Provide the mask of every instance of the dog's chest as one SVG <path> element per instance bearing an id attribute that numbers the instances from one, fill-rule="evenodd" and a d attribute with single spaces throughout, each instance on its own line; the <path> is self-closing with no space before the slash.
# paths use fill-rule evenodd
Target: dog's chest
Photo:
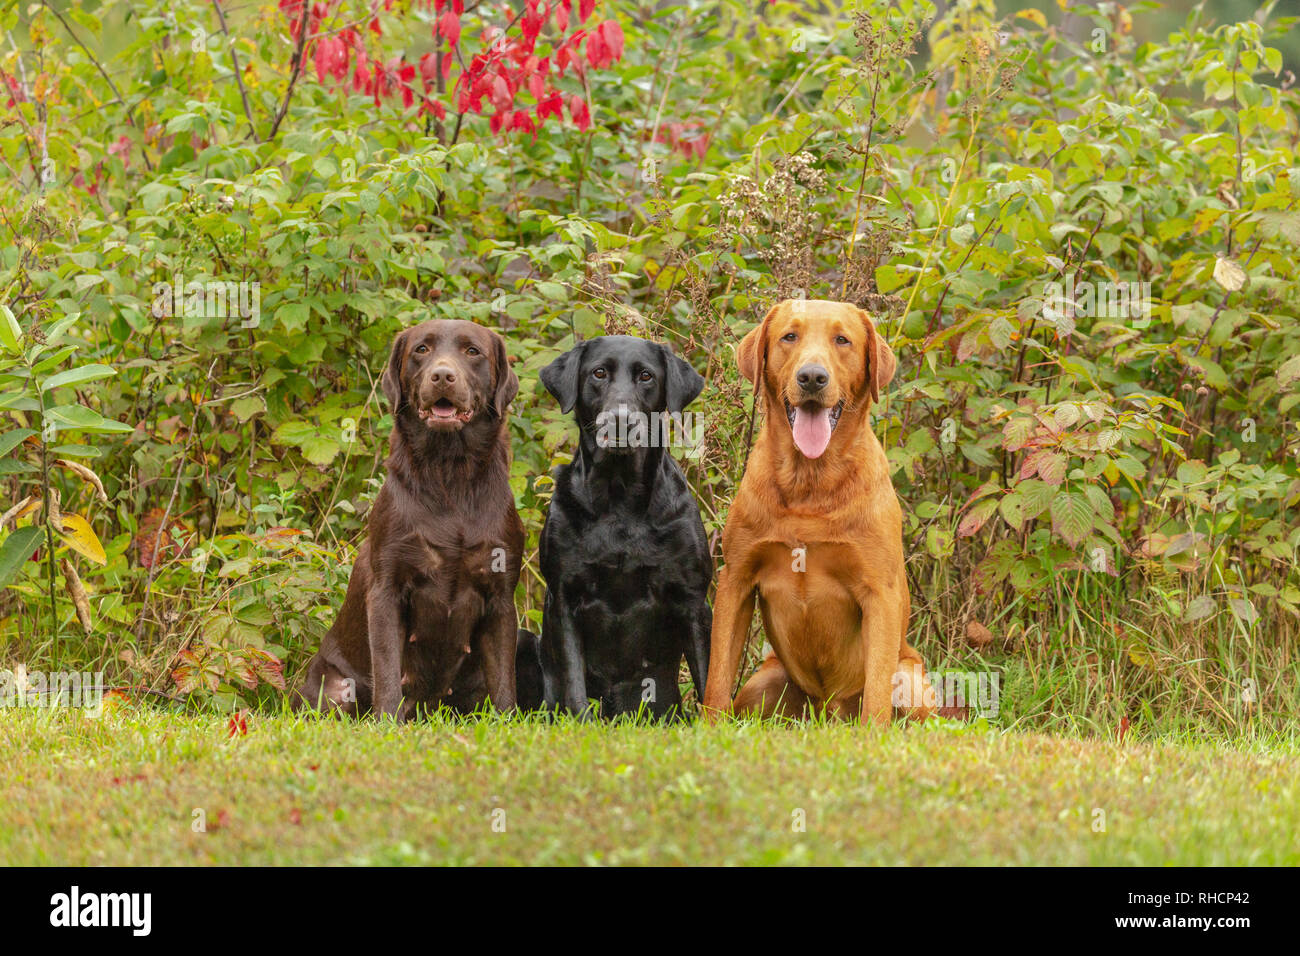
<path id="1" fill-rule="evenodd" d="M 413 528 L 402 541 L 404 562 L 408 570 L 408 586 L 449 603 L 461 592 L 470 591 L 486 594 L 502 587 L 517 566 L 517 557 L 513 558 L 505 542 L 497 541 L 482 534 L 443 526 L 436 529 Z"/>
<path id="2" fill-rule="evenodd" d="M 577 546 L 570 555 L 579 573 L 573 576 L 585 597 L 613 608 L 623 608 L 643 602 L 659 602 L 665 594 L 681 586 L 687 560 L 687 550 L 676 534 L 644 518 L 624 515 L 606 515 L 590 523 L 577 538 Z"/>
<path id="3" fill-rule="evenodd" d="M 863 662 L 861 633 L 862 608 L 850 587 L 857 562 L 845 546 L 832 544 L 770 542 L 759 549 L 756 576 L 759 601 L 767 635 L 778 656 L 799 685 L 818 696 L 860 689 Z"/>

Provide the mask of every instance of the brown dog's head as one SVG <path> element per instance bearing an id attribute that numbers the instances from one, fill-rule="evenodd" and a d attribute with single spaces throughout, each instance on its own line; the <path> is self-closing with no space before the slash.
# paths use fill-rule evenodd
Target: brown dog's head
<path id="1" fill-rule="evenodd" d="M 891 349 L 877 332 L 867 312 L 848 304 L 823 300 L 786 300 L 773 307 L 759 326 L 746 335 L 737 351 L 741 374 L 764 390 L 770 409 L 784 411 L 796 447 L 806 458 L 815 459 L 823 455 L 845 411 L 857 418 L 895 375 L 896 361 Z"/>
<path id="2" fill-rule="evenodd" d="M 502 336 L 466 320 L 429 320 L 398 334 L 380 383 L 396 418 L 418 422 L 432 432 L 454 432 L 485 416 L 499 420 L 518 391 L 518 378 L 509 365 Z"/>

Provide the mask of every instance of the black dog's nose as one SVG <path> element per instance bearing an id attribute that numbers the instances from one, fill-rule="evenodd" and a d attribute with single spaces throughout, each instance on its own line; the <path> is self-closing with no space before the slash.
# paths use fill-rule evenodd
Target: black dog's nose
<path id="1" fill-rule="evenodd" d="M 816 392 L 825 388 L 829 382 L 829 374 L 823 366 L 815 364 L 804 365 L 797 373 L 796 379 L 801 389 L 806 392 Z"/>
<path id="2" fill-rule="evenodd" d="M 454 384 L 456 380 L 456 371 L 450 366 L 443 365 L 432 368 L 428 374 L 430 383 L 437 386 Z"/>

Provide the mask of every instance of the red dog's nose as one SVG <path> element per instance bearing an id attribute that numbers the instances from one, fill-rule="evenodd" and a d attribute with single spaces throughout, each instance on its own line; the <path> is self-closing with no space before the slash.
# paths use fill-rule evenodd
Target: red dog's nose
<path id="1" fill-rule="evenodd" d="M 799 369 L 796 379 L 801 389 L 808 392 L 815 392 L 823 389 L 829 384 L 829 374 L 823 366 L 816 364 L 808 364 Z"/>

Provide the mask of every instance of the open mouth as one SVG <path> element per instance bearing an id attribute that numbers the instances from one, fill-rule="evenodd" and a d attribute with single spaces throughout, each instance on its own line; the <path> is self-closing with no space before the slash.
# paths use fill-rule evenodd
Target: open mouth
<path id="1" fill-rule="evenodd" d="M 795 445 L 805 457 L 812 459 L 821 457 L 829 443 L 831 435 L 837 425 L 844 406 L 844 399 L 832 406 L 823 406 L 816 402 L 810 401 L 794 406 L 785 400 L 785 408 Z"/>
<path id="2" fill-rule="evenodd" d="M 418 411 L 419 416 L 429 427 L 438 427 L 446 425 L 462 425 L 470 420 L 472 416 L 472 410 L 461 410 L 449 399 L 444 397 L 439 399 L 429 406 Z"/>

